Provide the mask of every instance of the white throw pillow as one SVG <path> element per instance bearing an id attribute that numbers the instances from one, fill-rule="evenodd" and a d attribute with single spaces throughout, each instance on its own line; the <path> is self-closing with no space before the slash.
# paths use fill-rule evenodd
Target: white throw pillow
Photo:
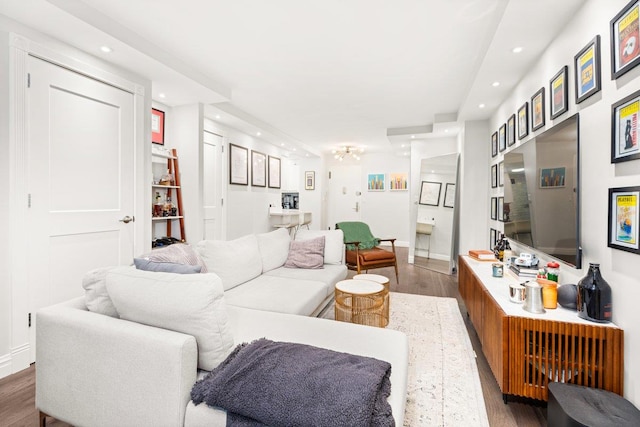
<path id="1" fill-rule="evenodd" d="M 269 233 L 257 234 L 257 238 L 262 262 L 262 272 L 267 272 L 284 265 L 289 253 L 289 248 L 291 240 L 289 233 L 285 228 L 280 228 Z"/>
<path id="2" fill-rule="evenodd" d="M 323 236 L 325 237 L 324 262 L 326 264 L 336 264 L 338 265 L 343 263 L 344 250 L 343 237 L 343 231 L 339 229 L 337 230 L 300 230 L 296 233 L 295 240 L 307 240 Z"/>
<path id="3" fill-rule="evenodd" d="M 222 281 L 224 290 L 228 290 L 234 287 L 250 280 L 258 276 L 262 273 L 262 261 L 258 245 L 257 237 L 252 234 L 231 241 L 211 240 L 207 240 L 199 242 L 196 247 L 207 268 L 208 272 L 217 274 Z"/>
<path id="4" fill-rule="evenodd" d="M 214 274 L 195 274 L 183 275 L 171 273 L 152 272 L 128 268 L 117 268 L 107 272 L 106 279 L 107 290 L 119 315 L 123 319 L 187 334 L 195 337 L 198 348 L 198 368 L 210 371 L 226 358 L 233 348 L 234 342 L 228 321 L 222 286 L 219 278 Z"/>
<path id="5" fill-rule="evenodd" d="M 94 269 L 86 273 L 82 281 L 82 285 L 85 290 L 85 303 L 89 311 L 117 318 L 120 317 L 110 298 L 106 288 L 106 273 L 118 267 L 111 266 Z"/>

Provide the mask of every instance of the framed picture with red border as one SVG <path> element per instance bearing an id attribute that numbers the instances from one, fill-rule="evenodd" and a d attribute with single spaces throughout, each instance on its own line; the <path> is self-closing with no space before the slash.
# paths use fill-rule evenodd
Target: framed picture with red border
<path id="1" fill-rule="evenodd" d="M 162 145 L 164 145 L 165 114 L 166 113 L 162 111 L 157 109 L 152 109 L 152 119 L 151 123 L 152 137 L 152 143 Z"/>

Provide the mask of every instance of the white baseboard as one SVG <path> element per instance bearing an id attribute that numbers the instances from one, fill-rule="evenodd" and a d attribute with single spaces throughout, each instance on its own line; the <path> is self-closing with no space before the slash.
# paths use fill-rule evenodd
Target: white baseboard
<path id="1" fill-rule="evenodd" d="M 11 354 L 6 354 L 1 356 L 0 357 L 0 378 L 3 378 L 13 373 L 11 368 L 12 364 L 12 359 Z"/>
<path id="2" fill-rule="evenodd" d="M 29 367 L 31 363 L 30 358 L 30 346 L 28 342 L 22 345 L 11 349 L 11 353 L 0 356 L 0 378 L 3 378 L 12 374 L 20 371 Z"/>

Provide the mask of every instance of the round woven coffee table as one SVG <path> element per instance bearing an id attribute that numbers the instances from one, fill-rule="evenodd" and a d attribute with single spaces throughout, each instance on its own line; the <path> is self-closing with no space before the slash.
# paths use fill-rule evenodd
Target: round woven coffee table
<path id="1" fill-rule="evenodd" d="M 335 320 L 354 323 L 371 326 L 384 327 L 388 324 L 388 310 L 385 306 L 385 300 L 387 300 L 388 290 L 381 284 L 373 281 L 357 279 L 339 281 L 335 286 Z"/>
<path id="2" fill-rule="evenodd" d="M 381 275 L 375 274 L 358 274 L 353 276 L 353 279 L 358 280 L 367 280 L 382 284 L 384 287 L 386 292 L 384 304 L 385 306 L 385 316 L 389 321 L 389 315 L 390 299 L 389 290 L 390 282 L 389 278 Z"/>

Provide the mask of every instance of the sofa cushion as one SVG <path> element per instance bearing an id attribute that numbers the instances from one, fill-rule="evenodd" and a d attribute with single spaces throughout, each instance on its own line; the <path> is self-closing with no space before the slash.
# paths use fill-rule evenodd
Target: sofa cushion
<path id="1" fill-rule="evenodd" d="M 137 257 L 140 258 L 156 262 L 166 262 L 190 265 L 197 265 L 201 266 L 201 273 L 207 273 L 207 267 L 195 249 L 187 244 L 177 243 L 166 247 L 155 249 L 148 253 Z"/>
<path id="2" fill-rule="evenodd" d="M 233 288 L 262 274 L 262 261 L 258 245 L 258 241 L 256 235 L 251 234 L 231 241 L 211 240 L 207 240 L 199 242 L 196 247 L 205 264 L 209 272 L 215 273 L 220 277 L 225 291 Z"/>
<path id="3" fill-rule="evenodd" d="M 119 317 L 118 313 L 109 296 L 106 286 L 106 276 L 107 272 L 117 267 L 112 266 L 93 269 L 85 274 L 82 281 L 82 285 L 85 290 L 85 302 L 86 306 L 89 311 L 117 318 Z"/>
<path id="4" fill-rule="evenodd" d="M 290 243 L 288 258 L 284 264 L 284 268 L 293 268 L 314 269 L 323 268 L 324 256 L 325 236 L 321 236 L 316 238 L 307 240 L 299 241 L 295 240 Z"/>
<path id="5" fill-rule="evenodd" d="M 289 247 L 291 240 L 288 230 L 284 228 L 279 228 L 274 231 L 266 233 L 257 234 L 258 245 L 262 261 L 262 273 L 266 272 L 282 266 L 287 259 L 289 252 Z"/>
<path id="6" fill-rule="evenodd" d="M 180 274 L 191 274 L 200 273 L 202 268 L 200 265 L 191 265 L 167 262 L 157 262 L 142 258 L 134 258 L 134 264 L 137 269 L 141 270 L 159 272 L 166 272 Z"/>
<path id="7" fill-rule="evenodd" d="M 208 370 L 215 368 L 232 351 L 234 344 L 233 337 L 229 328 L 223 290 L 220 280 L 215 274 L 199 274 L 185 275 L 157 272 L 151 272 L 129 268 L 115 268 L 106 273 L 106 286 L 112 301 L 122 319 L 192 335 L 196 340 L 198 348 L 198 368 Z"/>
<path id="8" fill-rule="evenodd" d="M 225 300 L 227 304 L 242 307 L 260 310 L 309 316 L 316 310 L 327 297 L 326 285 L 320 281 L 302 280 L 297 280 L 267 275 L 262 275 L 242 285 L 225 292 Z"/>
<path id="9" fill-rule="evenodd" d="M 325 284 L 326 297 L 334 293 L 334 287 L 337 282 L 343 280 L 347 277 L 347 267 L 344 265 L 333 265 L 325 264 L 323 269 L 292 269 L 283 267 L 269 271 L 265 275 L 270 276 L 296 280 L 294 281 L 308 280 L 320 282 Z"/>
<path id="10" fill-rule="evenodd" d="M 296 233 L 295 240 L 307 240 L 323 236 L 325 237 L 324 262 L 326 264 L 342 264 L 343 262 L 344 251 L 343 240 L 343 231 L 338 229 L 339 230 L 300 230 Z"/>

